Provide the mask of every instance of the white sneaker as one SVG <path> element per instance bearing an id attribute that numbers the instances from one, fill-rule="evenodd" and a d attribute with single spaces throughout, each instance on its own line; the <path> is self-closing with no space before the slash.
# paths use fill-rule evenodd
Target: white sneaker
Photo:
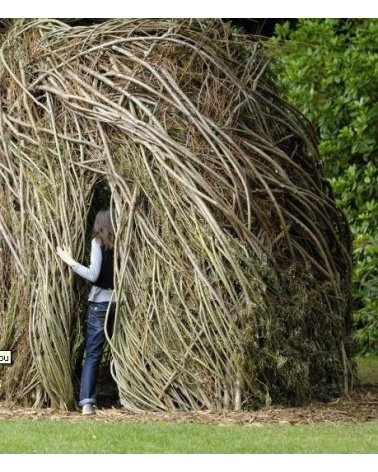
<path id="1" fill-rule="evenodd" d="M 82 409 L 82 413 L 83 415 L 87 415 L 94 414 L 95 412 L 95 410 L 94 405 L 93 405 L 90 403 L 85 403 Z"/>

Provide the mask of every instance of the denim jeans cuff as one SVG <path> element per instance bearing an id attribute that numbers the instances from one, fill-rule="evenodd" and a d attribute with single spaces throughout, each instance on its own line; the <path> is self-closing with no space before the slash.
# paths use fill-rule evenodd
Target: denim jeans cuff
<path id="1" fill-rule="evenodd" d="M 86 404 L 88 403 L 95 404 L 93 405 L 97 404 L 97 400 L 94 398 L 87 398 L 89 399 L 84 399 L 79 401 L 79 405 L 82 407 Z"/>

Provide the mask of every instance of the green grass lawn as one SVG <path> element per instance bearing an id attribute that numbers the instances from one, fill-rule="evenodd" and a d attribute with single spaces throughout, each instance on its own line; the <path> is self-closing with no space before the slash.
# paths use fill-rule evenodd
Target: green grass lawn
<path id="1" fill-rule="evenodd" d="M 140 453 L 144 454 L 161 453 L 216 453 L 220 454 L 237 453 L 291 454 L 306 453 L 363 454 L 378 453 L 378 422 L 337 424 L 327 423 L 303 426 L 229 426 L 196 424 L 123 422 L 111 423 L 96 421 L 91 418 L 83 418 L 83 421 L 53 420 L 0 420 L 0 453 L 100 453 L 104 454 L 125 453 Z M 360 386 L 378 385 L 378 357 L 359 357 L 357 361 Z"/>
<path id="2" fill-rule="evenodd" d="M 0 422 L 0 453 L 103 453 L 107 454 L 122 453 L 150 454 L 155 453 L 217 453 L 221 454 L 236 453 L 349 453 L 359 454 L 378 453 L 378 423 L 350 424 L 326 424 L 310 426 L 266 426 L 262 427 L 244 426 L 225 426 L 149 423 L 102 423 L 90 420 L 79 422 L 57 421 L 34 421 L 16 420 Z"/>

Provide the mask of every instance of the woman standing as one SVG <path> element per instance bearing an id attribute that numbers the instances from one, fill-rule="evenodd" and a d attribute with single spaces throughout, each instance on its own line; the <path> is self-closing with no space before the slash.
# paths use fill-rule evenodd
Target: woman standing
<path id="1" fill-rule="evenodd" d="M 115 308 L 114 292 L 114 232 L 111 214 L 109 209 L 99 211 L 96 216 L 93 231 L 93 239 L 91 245 L 90 267 L 88 268 L 75 261 L 72 257 L 69 249 L 57 247 L 57 254 L 63 261 L 72 267 L 75 273 L 92 282 L 92 287 L 88 298 L 89 304 L 86 334 L 85 359 L 81 379 L 79 403 L 83 414 L 91 414 L 95 413 L 94 407 L 97 403 L 97 384 L 99 368 L 102 357 L 105 338 L 105 332 L 104 328 L 106 315 L 109 308 L 107 331 L 111 337 L 113 329 Z"/>

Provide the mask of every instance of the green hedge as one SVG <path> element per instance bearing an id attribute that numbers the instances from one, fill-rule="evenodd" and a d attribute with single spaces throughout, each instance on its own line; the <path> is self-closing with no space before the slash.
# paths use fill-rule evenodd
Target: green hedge
<path id="1" fill-rule="evenodd" d="M 332 183 L 337 201 L 349 219 L 354 239 L 354 311 L 357 339 L 363 354 L 378 353 L 378 179 L 378 19 L 367 18 L 363 19 L 299 19 L 295 27 L 287 23 L 276 26 L 275 35 L 268 43 L 278 61 L 273 61 L 272 67 L 286 99 L 301 110 L 315 125 L 320 139 L 319 148 L 324 160 L 327 175 Z"/>

